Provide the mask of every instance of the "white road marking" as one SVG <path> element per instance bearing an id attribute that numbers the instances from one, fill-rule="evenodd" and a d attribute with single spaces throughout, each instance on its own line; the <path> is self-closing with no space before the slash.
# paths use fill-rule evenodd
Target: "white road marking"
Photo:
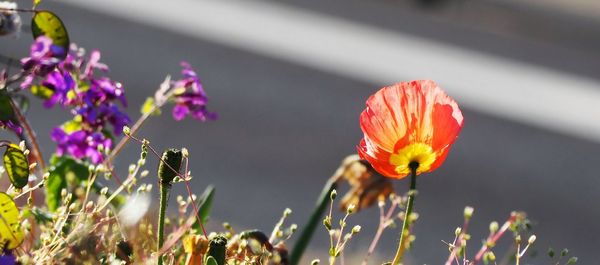
<path id="1" fill-rule="evenodd" d="M 459 48 L 401 33 L 382 29 L 272 2 L 221 0 L 109 0 L 97 1 L 61 0 L 69 4 L 116 16 L 185 35 L 202 39 L 355 79 L 379 85 L 385 85 L 405 80 L 420 79 L 433 79 L 461 104 L 470 109 L 559 132 L 600 142 L 600 84 L 594 80 Z"/>

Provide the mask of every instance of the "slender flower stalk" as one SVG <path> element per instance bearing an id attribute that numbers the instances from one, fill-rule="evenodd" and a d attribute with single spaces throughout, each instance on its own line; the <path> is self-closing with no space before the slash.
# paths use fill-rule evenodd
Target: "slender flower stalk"
<path id="1" fill-rule="evenodd" d="M 391 265 L 396 265 L 400 264 L 409 241 L 409 228 L 411 220 L 410 220 L 414 205 L 414 202 L 416 194 L 416 184 L 417 170 L 420 165 L 416 162 L 412 162 L 408 165 L 411 171 L 411 178 L 410 187 L 406 209 L 402 228 L 401 232 L 399 245 L 394 258 Z"/>
<path id="2" fill-rule="evenodd" d="M 465 237 L 467 234 L 470 219 L 472 212 L 473 207 L 468 207 L 466 208 L 465 209 L 465 217 L 464 222 L 462 227 L 456 236 L 451 246 L 452 250 L 445 264 L 446 265 L 452 265 L 452 262 L 457 261 L 458 261 L 456 257 L 461 248 L 464 247 L 465 241 Z M 467 213 L 471 213 L 468 216 Z M 465 257 L 464 256 L 463 254 L 463 260 Z M 466 210 L 469 209 L 468 211 Z"/>
<path id="3" fill-rule="evenodd" d="M 120 152 L 129 140 L 131 138 L 127 137 L 122 137 L 121 139 L 116 146 L 112 149 L 110 153 L 107 157 L 105 161 L 105 165 L 108 166 Z M 141 127 L 144 123 L 160 106 L 153 105 L 152 110 L 148 112 L 143 114 L 130 129 L 130 134 L 135 134 Z"/>
<path id="4" fill-rule="evenodd" d="M 380 222 L 378 228 L 374 237 L 372 241 L 369 246 L 367 254 L 363 260 L 362 265 L 367 265 L 369 257 L 373 254 L 376 247 L 384 230 L 388 227 L 393 218 L 392 217 L 398 204 L 398 200 L 392 200 L 392 204 L 384 216 L 384 210 L 383 205 L 379 207 L 380 211 Z"/>
<path id="5" fill-rule="evenodd" d="M 490 235 L 486 241 L 482 246 L 478 252 L 473 260 L 468 264 L 471 265 L 476 265 L 483 257 L 485 253 L 489 250 L 491 246 L 495 245 L 498 240 L 504 235 L 506 231 L 508 231 L 511 225 L 517 221 L 518 214 L 516 213 L 511 213 L 511 215 L 508 219 L 502 226 L 499 231 L 498 231 L 494 233 L 490 233 Z"/>
<path id="6" fill-rule="evenodd" d="M 301 258 L 308 245 L 311 240 L 316 228 L 320 224 L 322 216 L 326 209 L 327 205 L 330 200 L 330 195 L 333 190 L 337 187 L 337 182 L 340 176 L 336 174 L 328 180 L 323 189 L 318 199 L 314 209 L 307 223 L 301 233 L 291 253 L 290 258 L 290 265 L 295 265 L 299 264 Z"/>

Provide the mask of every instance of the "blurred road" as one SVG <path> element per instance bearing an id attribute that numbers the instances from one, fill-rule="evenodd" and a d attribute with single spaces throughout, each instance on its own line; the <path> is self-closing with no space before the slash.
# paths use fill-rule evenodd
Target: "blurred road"
<path id="1" fill-rule="evenodd" d="M 303 224 L 323 183 L 344 156 L 353 152 L 361 135 L 357 118 L 368 95 L 389 82 L 428 77 L 434 78 L 464 105 L 465 127 L 442 169 L 420 179 L 416 208 L 420 215 L 416 228 L 417 238 L 407 264 L 440 264 L 447 257 L 447 249 L 440 240 L 452 240 L 455 226 L 462 224 L 462 210 L 465 205 L 475 206 L 470 254 L 475 252 L 491 220 L 503 221 L 513 209 L 527 211 L 534 222 L 540 256 L 530 260 L 532 264 L 550 264 L 544 253 L 549 246 L 559 249 L 567 246 L 582 264 L 591 264 L 599 258 L 596 249 L 600 244 L 598 175 L 600 136 L 597 104 L 600 58 L 597 29 L 591 20 L 576 20 L 566 15 L 555 20 L 567 19 L 571 24 L 553 28 L 556 35 L 539 30 L 532 21 L 530 29 L 507 26 L 506 15 L 511 14 L 517 22 L 546 17 L 545 13 L 519 16 L 506 11 L 508 7 L 493 8 L 497 3 L 443 7 L 427 11 L 399 1 L 312 1 L 201 1 L 196 4 L 214 7 L 231 5 L 230 13 L 219 14 L 162 1 L 164 14 L 158 13 L 154 2 L 135 6 L 136 1 L 45 3 L 45 7 L 59 14 L 67 26 L 72 40 L 89 49 L 100 49 L 103 53 L 102 60 L 111 66 L 111 77 L 124 83 L 130 102 L 129 114 L 135 119 L 142 101 L 154 91 L 167 73 L 177 77 L 179 60 L 189 61 L 198 71 L 211 98 L 210 108 L 220 113 L 220 121 L 209 123 L 172 121 L 166 108 L 163 115 L 150 121 L 140 135 L 151 140 L 156 147 L 187 146 L 191 153 L 194 190 L 199 193 L 209 183 L 216 184 L 217 192 L 212 225 L 225 220 L 240 228 L 257 228 L 269 231 L 285 207 L 293 208 L 292 222 Z M 280 22 L 304 30 L 307 22 L 341 22 L 331 31 L 349 32 L 358 29 L 369 36 L 397 41 L 398 47 L 384 43 L 373 47 L 373 55 L 407 56 L 403 58 L 391 57 L 397 68 L 389 69 L 390 62 L 377 63 L 360 53 L 345 53 L 352 58 L 335 67 L 349 47 L 362 48 L 361 43 L 339 43 L 339 54 L 325 45 L 319 51 L 319 40 L 296 40 L 305 46 L 290 46 L 295 35 L 328 33 L 328 24 L 321 30 L 306 32 L 280 32 L 286 40 L 277 41 L 270 25 L 242 34 L 234 26 L 254 21 L 235 21 L 226 15 L 237 14 L 267 20 L 282 13 L 242 14 L 238 5 L 248 8 L 246 12 L 272 10 L 288 12 L 290 20 Z M 43 146 L 53 146 L 48 137 L 51 128 L 69 117 L 61 110 L 46 111 L 33 103 L 29 116 L 38 129 Z M 375 208 L 352 217 L 349 224 L 362 224 L 363 232 L 350 243 L 348 253 L 364 253 L 378 221 Z M 30 37 L 25 34 L 19 39 L 0 38 L 0 53 L 20 58 L 27 53 Z M 384 234 L 377 256 L 384 260 L 393 256 L 398 230 Z M 313 246 L 314 255 L 326 261 L 327 235 L 321 230 Z M 196 25 L 177 23 L 183 19 L 213 19 L 220 16 L 227 18 L 220 24 Z M 486 10 L 497 19 L 495 28 L 482 23 L 484 15 L 470 16 L 465 10 Z M 138 147 L 130 145 L 119 164 L 123 167 L 136 160 Z M 408 182 L 398 181 L 398 191 L 405 192 Z M 301 16 L 312 21 L 290 21 Z M 346 257 L 347 264 L 358 264 L 350 257 Z M 231 32 L 218 30 L 229 25 Z M 365 63 L 364 69 L 352 64 Z M 432 69 L 421 69 L 429 63 Z M 130 9 L 119 5 L 134 5 Z"/>

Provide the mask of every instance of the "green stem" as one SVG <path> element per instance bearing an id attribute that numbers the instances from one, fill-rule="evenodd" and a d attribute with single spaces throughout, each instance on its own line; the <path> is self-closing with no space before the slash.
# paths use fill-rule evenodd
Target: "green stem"
<path id="1" fill-rule="evenodd" d="M 404 217 L 403 225 L 402 230 L 400 236 L 400 240 L 398 248 L 395 256 L 392 262 L 392 265 L 397 265 L 401 263 L 402 258 L 407 246 L 409 235 L 410 215 L 412 214 L 416 192 L 416 179 L 417 175 L 418 163 L 412 162 L 409 165 L 411 172 L 411 178 L 410 187 L 407 205 Z"/>
<path id="2" fill-rule="evenodd" d="M 316 228 L 321 221 L 322 216 L 327 207 L 328 203 L 330 199 L 330 194 L 337 186 L 337 178 L 333 177 L 326 183 L 317 201 L 317 204 L 306 225 L 299 237 L 291 253 L 290 260 L 290 265 L 297 265 L 300 261 L 300 260 L 310 241 L 314 233 Z"/>
<path id="3" fill-rule="evenodd" d="M 166 210 L 168 202 L 169 191 L 171 186 L 168 184 L 160 184 L 160 204 L 158 224 L 158 235 L 157 242 L 158 244 L 157 249 L 159 253 L 164 243 L 164 234 L 165 218 Z M 159 254 L 158 261 L 158 265 L 163 265 L 163 256 Z"/>

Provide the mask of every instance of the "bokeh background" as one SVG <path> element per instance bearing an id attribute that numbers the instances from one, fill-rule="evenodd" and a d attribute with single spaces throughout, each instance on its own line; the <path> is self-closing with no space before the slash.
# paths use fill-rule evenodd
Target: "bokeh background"
<path id="1" fill-rule="evenodd" d="M 215 185 L 217 191 L 210 227 L 218 230 L 222 221 L 228 221 L 237 229 L 257 228 L 269 232 L 287 206 L 294 211 L 289 221 L 302 225 L 308 217 L 321 187 L 346 155 L 351 154 L 362 135 L 357 121 L 366 97 L 385 84 L 416 79 L 434 79 L 458 101 L 465 115 L 465 125 L 446 162 L 439 170 L 420 178 L 416 210 L 421 216 L 415 228 L 417 239 L 407 258 L 407 264 L 443 264 L 449 251 L 441 240 L 452 241 L 455 227 L 462 225 L 463 206 L 475 206 L 469 252 L 475 254 L 491 220 L 504 221 L 512 210 L 525 210 L 533 222 L 537 241 L 534 250 L 538 255 L 525 261 L 530 264 L 550 264 L 546 250 L 567 248 L 584 264 L 597 263 L 600 244 L 599 178 L 600 156 L 600 3 L 584 0 L 281 0 L 277 1 L 185 0 L 107 0 L 103 1 L 45 0 L 41 6 L 57 13 L 67 25 L 71 40 L 86 48 L 102 50 L 102 61 L 111 66 L 111 77 L 124 83 L 129 101 L 129 113 L 135 121 L 145 97 L 150 96 L 168 73 L 177 78 L 181 59 L 189 62 L 197 69 L 211 100 L 209 107 L 220 114 L 218 122 L 173 121 L 167 108 L 160 117 L 152 118 L 139 134 L 159 149 L 185 146 L 190 150 L 194 192 L 199 193 L 209 184 Z M 363 230 L 349 245 L 345 263 L 358 265 L 378 223 L 378 209 L 369 209 L 351 217 L 348 224 L 362 224 Z M 54 146 L 49 137 L 50 129 L 70 117 L 64 109 L 45 110 L 34 99 L 28 115 L 37 130 L 46 156 L 50 155 Z M 0 38 L 0 54 L 18 58 L 26 55 L 32 38 L 25 30 L 19 38 Z M 377 262 L 392 259 L 397 240 L 398 228 L 386 232 L 372 261 Z M 318 230 L 306 261 L 327 258 L 328 237 L 324 229 Z M 138 157 L 139 146 L 130 144 L 116 164 L 123 170 Z M 408 180 L 396 181 L 397 192 L 406 192 Z M 21 7 L 29 7 L 32 1 L 17 1 Z M 147 166 L 154 172 L 155 162 Z M 23 14 L 26 25 L 30 16 Z"/>

